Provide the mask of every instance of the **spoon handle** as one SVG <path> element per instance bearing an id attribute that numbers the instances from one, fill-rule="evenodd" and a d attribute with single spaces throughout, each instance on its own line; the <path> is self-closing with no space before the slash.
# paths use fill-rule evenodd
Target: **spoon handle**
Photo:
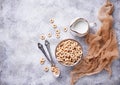
<path id="1" fill-rule="evenodd" d="M 43 45 L 40 43 L 38 43 L 38 47 L 43 53 L 49 62 L 52 64 L 52 63 L 44 49 Z"/>
<path id="2" fill-rule="evenodd" d="M 51 59 L 52 65 L 54 66 L 55 65 L 52 57 L 50 46 L 50 44 L 48 40 L 45 40 L 45 45 L 49 54 L 49 55 Z"/>

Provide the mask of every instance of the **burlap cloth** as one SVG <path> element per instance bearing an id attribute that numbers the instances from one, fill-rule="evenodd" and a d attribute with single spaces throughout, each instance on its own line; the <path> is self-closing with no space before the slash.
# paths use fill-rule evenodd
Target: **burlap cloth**
<path id="1" fill-rule="evenodd" d="M 105 4 L 101 7 L 98 15 L 98 18 L 101 22 L 101 26 L 99 30 L 94 34 L 90 33 L 85 37 L 86 43 L 87 43 L 89 48 L 88 49 L 87 55 L 83 57 L 83 58 L 79 64 L 75 66 L 71 72 L 71 85 L 73 85 L 77 82 L 79 78 L 89 75 L 97 74 L 98 73 L 102 71 L 102 70 L 106 70 L 110 75 L 110 77 L 112 73 L 111 68 L 111 64 L 113 61 L 114 60 L 118 57 L 118 47 L 115 33 L 113 27 L 113 19 L 112 15 L 114 6 L 113 5 L 109 0 L 107 0 Z"/>

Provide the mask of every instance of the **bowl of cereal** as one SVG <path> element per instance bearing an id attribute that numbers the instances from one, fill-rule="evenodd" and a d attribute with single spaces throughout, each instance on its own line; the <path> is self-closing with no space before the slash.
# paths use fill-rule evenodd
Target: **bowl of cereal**
<path id="1" fill-rule="evenodd" d="M 56 58 L 59 63 L 65 66 L 73 66 L 77 64 L 78 64 L 81 59 L 83 53 L 81 44 L 77 41 L 73 39 L 66 39 L 62 41 L 57 45 L 55 52 Z"/>

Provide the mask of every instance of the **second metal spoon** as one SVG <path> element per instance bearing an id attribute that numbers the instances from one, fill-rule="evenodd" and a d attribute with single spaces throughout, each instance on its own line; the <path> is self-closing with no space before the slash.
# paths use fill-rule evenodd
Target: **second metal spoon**
<path id="1" fill-rule="evenodd" d="M 54 71 L 53 74 L 56 75 L 56 77 L 59 77 L 60 75 L 60 69 L 57 67 L 56 67 L 52 57 L 50 46 L 50 45 L 49 41 L 45 40 L 45 45 L 50 56 L 52 65 L 51 67 L 53 67 L 57 69 L 58 70 L 58 74 L 57 75 Z"/>

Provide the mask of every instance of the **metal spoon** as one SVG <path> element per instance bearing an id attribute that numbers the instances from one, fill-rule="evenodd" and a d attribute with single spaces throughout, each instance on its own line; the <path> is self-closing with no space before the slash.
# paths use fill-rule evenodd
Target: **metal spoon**
<path id="1" fill-rule="evenodd" d="M 50 47 L 50 44 L 48 40 L 45 40 L 45 45 L 49 54 L 51 59 L 51 64 L 52 62 L 51 67 L 52 67 L 56 68 L 58 71 L 57 75 L 54 71 L 53 74 L 57 77 L 61 76 L 60 75 L 60 69 L 57 67 L 56 66 L 53 60 Z"/>
<path id="2" fill-rule="evenodd" d="M 55 66 L 52 58 L 51 60 L 50 60 L 45 50 L 44 49 L 43 45 L 40 43 L 38 43 L 38 47 L 43 53 L 49 62 L 50 64 L 51 62 L 51 67 Z M 53 73 L 55 77 L 59 77 L 59 75 L 56 75 Z"/>
<path id="3" fill-rule="evenodd" d="M 51 61 L 48 56 L 44 49 L 43 45 L 40 43 L 38 43 L 38 47 L 43 53 L 49 62 L 52 64 Z"/>

